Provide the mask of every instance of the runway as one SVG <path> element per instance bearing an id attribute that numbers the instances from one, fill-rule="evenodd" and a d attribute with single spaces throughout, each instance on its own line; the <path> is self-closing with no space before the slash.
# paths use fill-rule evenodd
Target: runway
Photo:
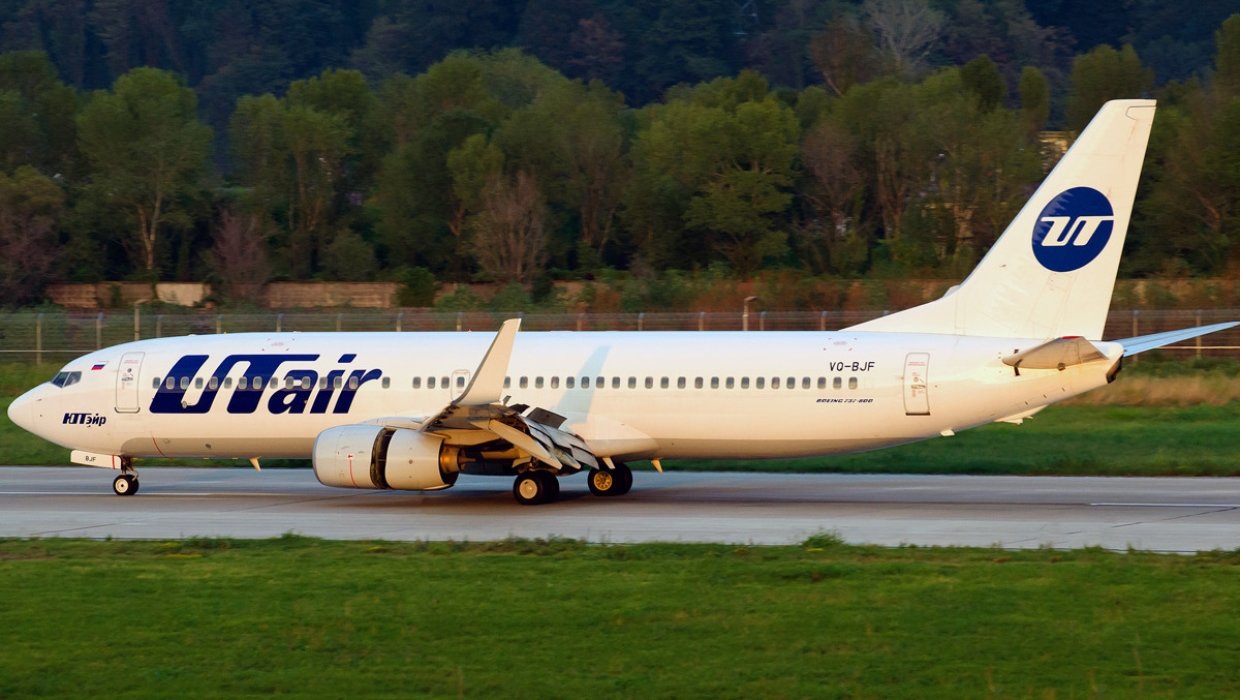
<path id="1" fill-rule="evenodd" d="M 560 537 L 607 543 L 662 541 L 767 544 L 796 544 L 817 533 L 833 533 L 854 544 L 1070 549 L 1091 546 L 1171 552 L 1240 548 L 1240 478 L 1155 478 L 1013 477 L 637 472 L 633 491 L 623 498 L 603 499 L 589 495 L 583 476 L 564 478 L 560 503 L 526 508 L 512 501 L 510 478 L 463 476 L 455 488 L 439 493 L 355 491 L 321 486 L 309 470 L 142 468 L 140 490 L 134 497 L 118 497 L 111 493 L 112 471 L 71 467 L 0 467 L 0 537 L 62 537 L 144 539 L 199 537 L 267 538 L 289 533 L 333 539 L 434 540 L 476 541 Z"/>

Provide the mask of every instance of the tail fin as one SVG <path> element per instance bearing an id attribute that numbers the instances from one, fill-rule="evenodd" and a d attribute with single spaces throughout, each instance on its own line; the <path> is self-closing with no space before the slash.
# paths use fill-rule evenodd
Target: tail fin
<path id="1" fill-rule="evenodd" d="M 941 299 L 852 327 L 852 330 L 911 332 L 1023 338 L 1051 338 L 1074 335 L 1099 340 L 1105 322 L 1155 109 L 1154 100 L 1114 100 L 1106 103 L 965 281 Z"/>

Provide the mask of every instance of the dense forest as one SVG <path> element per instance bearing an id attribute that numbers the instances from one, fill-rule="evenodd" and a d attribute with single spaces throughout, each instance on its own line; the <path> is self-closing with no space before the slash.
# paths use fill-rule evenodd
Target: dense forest
<path id="1" fill-rule="evenodd" d="M 1129 276 L 1240 275 L 1240 19 L 1232 2 L 1205 1 L 1191 7 L 1150 1 L 812 0 L 530 0 L 523 2 L 396 0 L 349 3 L 332 0 L 0 0 L 0 307 L 37 303 L 48 281 L 210 279 L 225 301 L 243 301 L 269 279 L 399 280 L 420 291 L 439 281 L 494 280 L 545 290 L 549 280 L 623 275 L 652 280 L 668 274 L 754 276 L 776 269 L 808 276 L 957 276 L 978 260 L 1058 155 L 1056 133 L 1077 131 L 1105 99 L 1148 95 L 1161 100 L 1123 270 Z"/>

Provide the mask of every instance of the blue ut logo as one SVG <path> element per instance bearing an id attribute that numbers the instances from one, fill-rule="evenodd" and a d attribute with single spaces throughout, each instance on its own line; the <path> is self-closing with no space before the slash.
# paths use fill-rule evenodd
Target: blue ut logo
<path id="1" fill-rule="evenodd" d="M 1105 248 L 1113 232 L 1115 217 L 1111 204 L 1101 192 L 1089 187 L 1076 187 L 1064 191 L 1049 202 L 1038 216 L 1038 222 L 1033 231 L 1032 246 L 1036 259 L 1047 269 L 1058 272 L 1067 272 L 1079 269 L 1093 261 Z"/>

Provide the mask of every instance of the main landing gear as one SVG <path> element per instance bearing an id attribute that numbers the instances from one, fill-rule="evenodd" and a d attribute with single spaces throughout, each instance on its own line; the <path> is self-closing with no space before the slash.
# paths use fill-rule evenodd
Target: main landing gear
<path id="1" fill-rule="evenodd" d="M 591 469 L 588 475 L 588 486 L 593 495 L 605 497 L 619 496 L 629 493 L 633 483 L 633 476 L 631 471 L 625 464 L 616 462 L 613 469 Z"/>
<path id="2" fill-rule="evenodd" d="M 116 495 L 123 496 L 130 496 L 136 494 L 139 489 L 138 475 L 132 464 L 132 457 L 121 457 L 121 469 L 122 473 L 113 480 L 113 490 Z"/>
<path id="3" fill-rule="evenodd" d="M 522 505 L 536 505 L 555 501 L 558 497 L 560 488 L 558 478 L 549 471 L 537 470 L 523 473 L 516 478 L 513 488 L 513 494 L 518 503 Z"/>
<path id="4" fill-rule="evenodd" d="M 520 505 L 536 505 L 553 502 L 558 499 L 560 488 L 558 478 L 552 472 L 544 470 L 531 470 L 518 475 L 513 486 L 513 496 Z M 619 496 L 629 493 L 633 483 L 632 471 L 624 463 L 615 462 L 613 469 L 597 468 L 591 469 L 588 474 L 587 481 L 590 490 L 594 495 L 605 497 Z"/>

